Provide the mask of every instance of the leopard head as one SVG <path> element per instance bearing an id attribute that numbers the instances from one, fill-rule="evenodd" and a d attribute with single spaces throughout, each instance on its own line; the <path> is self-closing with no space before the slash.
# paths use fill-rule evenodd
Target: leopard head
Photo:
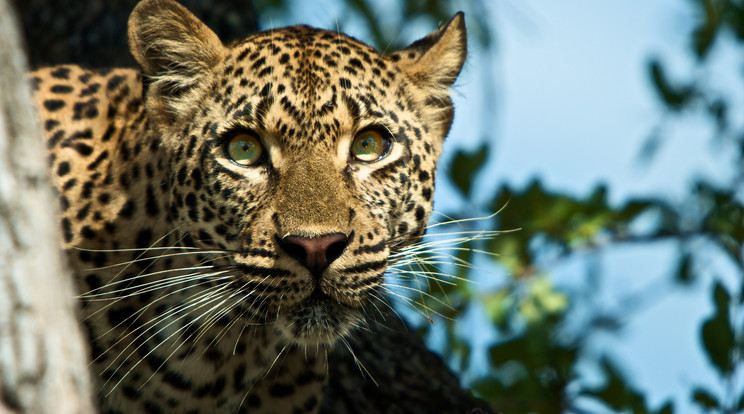
<path id="1" fill-rule="evenodd" d="M 136 7 L 129 21 L 129 45 L 146 78 L 146 109 L 150 128 L 160 142 L 157 151 L 169 166 L 161 185 L 168 190 L 169 221 L 184 242 L 204 250 L 224 252 L 216 263 L 229 270 L 228 288 L 250 315 L 272 325 L 288 342 L 307 345 L 331 344 L 364 321 L 364 315 L 383 298 L 385 268 L 399 250 L 421 238 L 431 211 L 436 163 L 454 114 L 448 90 L 460 72 L 467 50 L 463 13 L 456 14 L 449 23 L 400 51 L 387 56 L 344 34 L 302 26 L 268 30 L 227 45 L 185 8 L 170 0 L 145 0 Z"/>

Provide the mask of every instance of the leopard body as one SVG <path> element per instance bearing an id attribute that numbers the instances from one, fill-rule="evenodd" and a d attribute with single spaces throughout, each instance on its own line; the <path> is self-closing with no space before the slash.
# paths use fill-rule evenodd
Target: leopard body
<path id="1" fill-rule="evenodd" d="M 81 299 L 82 317 L 89 331 L 93 373 L 97 379 L 102 413 L 317 412 L 327 378 L 327 354 L 385 308 L 384 269 L 407 247 L 422 237 L 431 211 L 436 163 L 454 114 L 448 92 L 465 58 L 465 32 L 462 15 L 404 50 L 386 56 L 344 34 L 301 26 L 269 30 L 225 46 L 207 27 L 183 7 L 170 0 L 145 0 L 136 7 L 129 21 L 130 49 L 142 69 L 91 70 L 72 65 L 40 69 L 32 75 L 59 200 L 61 234 Z M 260 162 L 246 166 L 234 161 L 226 147 L 237 134 L 250 134 L 264 151 Z M 387 151 L 375 160 L 361 160 L 351 155 L 359 132 L 371 129 L 385 135 Z"/>

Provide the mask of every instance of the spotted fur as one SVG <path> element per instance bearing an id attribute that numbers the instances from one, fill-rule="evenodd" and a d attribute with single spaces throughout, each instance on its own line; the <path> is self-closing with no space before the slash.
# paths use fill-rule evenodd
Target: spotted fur
<path id="1" fill-rule="evenodd" d="M 92 370 L 98 380 L 103 413 L 317 412 L 325 379 L 325 352 L 348 336 L 384 305 L 384 272 L 392 255 L 421 238 L 431 211 L 436 162 L 454 114 L 448 92 L 463 64 L 467 42 L 462 15 L 400 52 L 385 56 L 359 41 L 336 32 L 298 26 L 266 31 L 226 46 L 197 18 L 172 0 L 143 0 L 135 9 L 129 21 L 130 49 L 142 69 L 88 70 L 72 65 L 42 69 L 32 75 L 58 193 L 62 235 L 79 292 L 93 356 Z M 388 155 L 374 162 L 360 162 L 350 157 L 350 142 L 359 131 L 372 126 L 388 131 L 393 141 Z M 224 144 L 238 130 L 257 134 L 267 151 L 266 162 L 246 168 L 229 160 Z M 309 253 L 289 240 L 313 243 L 330 240 L 320 253 L 322 265 L 310 265 Z"/>

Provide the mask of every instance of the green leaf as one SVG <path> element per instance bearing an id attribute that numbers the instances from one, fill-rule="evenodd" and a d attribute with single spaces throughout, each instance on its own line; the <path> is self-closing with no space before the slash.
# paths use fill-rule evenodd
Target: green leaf
<path id="1" fill-rule="evenodd" d="M 709 51 L 715 40 L 720 24 L 720 14 L 718 9 L 712 0 L 702 0 L 700 2 L 704 11 L 704 19 L 698 27 L 694 31 L 692 36 L 693 40 L 693 48 L 699 59 L 704 60 L 707 56 Z"/>
<path id="2" fill-rule="evenodd" d="M 698 387 L 693 390 L 693 401 L 702 408 L 706 410 L 711 410 L 720 408 L 720 404 L 717 397 L 713 395 L 708 391 L 702 388 Z"/>
<path id="3" fill-rule="evenodd" d="M 622 411 L 630 409 L 637 414 L 644 412 L 649 412 L 645 405 L 645 399 L 641 393 L 635 390 L 629 385 L 627 380 L 617 367 L 608 359 L 605 357 L 599 362 L 605 375 L 605 384 L 599 387 L 583 390 L 583 394 L 594 397 L 601 402 L 616 411 Z"/>
<path id="4" fill-rule="evenodd" d="M 671 402 L 667 402 L 666 404 L 661 407 L 657 413 L 658 414 L 673 414 L 674 410 L 674 404 Z"/>
<path id="5" fill-rule="evenodd" d="M 685 253 L 681 255 L 677 269 L 675 273 L 676 279 L 680 284 L 686 285 L 690 285 L 695 279 L 695 275 L 692 269 L 692 256 L 689 252 L 685 252 Z"/>
<path id="6" fill-rule="evenodd" d="M 734 351 L 735 341 L 734 335 L 729 316 L 730 296 L 721 283 L 717 282 L 715 285 L 713 298 L 716 309 L 713 315 L 707 319 L 702 326 L 701 331 L 701 336 L 706 354 L 709 360 L 722 376 L 726 377 L 732 372 L 733 366 L 733 360 L 732 356 Z"/>
<path id="7" fill-rule="evenodd" d="M 488 146 L 484 144 L 478 149 L 472 153 L 458 152 L 452 163 L 450 175 L 456 185 L 463 194 L 469 197 L 473 180 L 476 173 L 483 165 L 488 153 Z"/>
<path id="8" fill-rule="evenodd" d="M 652 82 L 659 96 L 669 109 L 675 110 L 681 110 L 690 102 L 694 95 L 694 89 L 689 86 L 683 86 L 673 85 L 670 81 L 661 64 L 658 60 L 654 59 L 649 63 L 649 69 Z"/>

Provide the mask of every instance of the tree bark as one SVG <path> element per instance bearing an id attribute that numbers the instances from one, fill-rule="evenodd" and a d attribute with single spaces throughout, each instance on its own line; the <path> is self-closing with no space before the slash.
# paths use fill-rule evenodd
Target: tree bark
<path id="1" fill-rule="evenodd" d="M 27 64 L 14 14 L 7 0 L 0 0 L 0 412 L 35 413 L 93 413 L 86 351 L 75 312 L 71 277 L 65 266 L 58 244 L 57 226 L 54 212 L 56 204 L 48 177 L 45 151 L 32 101 L 31 85 L 26 76 Z"/>

